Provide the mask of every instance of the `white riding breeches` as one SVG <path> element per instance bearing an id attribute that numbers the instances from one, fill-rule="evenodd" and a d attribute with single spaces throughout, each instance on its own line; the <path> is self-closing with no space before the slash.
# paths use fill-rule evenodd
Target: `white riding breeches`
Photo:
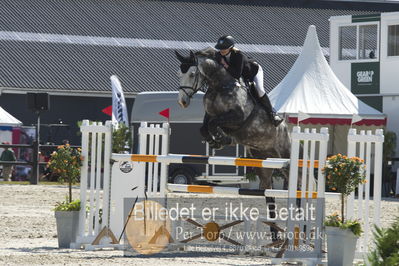
<path id="1" fill-rule="evenodd" d="M 263 82 L 263 71 L 262 67 L 258 64 L 259 68 L 257 73 L 255 77 L 254 78 L 253 82 L 255 83 L 255 87 L 259 96 L 259 97 L 263 97 L 265 93 L 265 91 Z"/>

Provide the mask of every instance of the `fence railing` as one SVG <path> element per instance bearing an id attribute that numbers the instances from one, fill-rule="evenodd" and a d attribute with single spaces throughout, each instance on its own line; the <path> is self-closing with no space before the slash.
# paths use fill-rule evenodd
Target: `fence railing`
<path id="1" fill-rule="evenodd" d="M 37 142 L 34 141 L 33 144 L 0 144 L 0 148 L 7 148 L 16 149 L 18 148 L 33 149 L 33 156 L 32 161 L 0 161 L 0 165 L 27 165 L 32 167 L 32 173 L 30 179 L 30 184 L 38 184 L 39 182 L 39 166 L 41 165 L 45 165 L 48 163 L 46 162 L 40 162 L 39 159 L 39 151 L 44 150 L 52 150 L 50 149 L 56 150 L 58 146 L 62 145 L 63 144 L 53 145 L 37 145 Z M 71 145 L 72 148 L 79 148 L 82 146 Z"/>

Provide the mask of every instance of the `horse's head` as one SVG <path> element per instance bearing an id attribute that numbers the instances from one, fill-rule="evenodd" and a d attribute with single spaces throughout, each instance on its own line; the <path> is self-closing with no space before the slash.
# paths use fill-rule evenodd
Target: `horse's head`
<path id="1" fill-rule="evenodd" d="M 190 50 L 190 56 L 186 57 L 182 56 L 176 51 L 175 51 L 177 59 L 181 62 L 179 73 L 180 82 L 179 91 L 178 102 L 182 107 L 186 108 L 190 104 L 190 100 L 193 96 L 193 95 L 204 87 L 205 83 L 205 77 L 201 73 L 200 68 L 198 62 L 198 57 Z"/>
<path id="2" fill-rule="evenodd" d="M 179 74 L 180 78 L 179 95 L 178 102 L 182 107 L 186 107 L 190 104 L 190 100 L 193 95 L 200 90 L 202 90 L 206 84 L 209 89 L 221 87 L 235 79 L 217 62 L 216 63 L 215 56 L 216 50 L 210 47 L 194 53 L 190 50 L 190 56 L 185 57 L 181 55 L 176 51 L 176 57 L 181 62 Z"/>

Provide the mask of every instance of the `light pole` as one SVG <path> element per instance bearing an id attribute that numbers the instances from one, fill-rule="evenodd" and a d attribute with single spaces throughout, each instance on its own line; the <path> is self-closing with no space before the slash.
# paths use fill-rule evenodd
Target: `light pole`
<path id="1" fill-rule="evenodd" d="M 39 175 L 40 177 L 39 169 L 40 135 L 40 115 L 42 111 L 46 111 L 50 109 L 49 98 L 49 93 L 27 93 L 28 108 L 32 110 L 36 113 L 37 117 L 36 134 L 36 138 L 33 144 L 33 158 L 32 173 L 30 181 L 30 184 L 39 184 Z"/>

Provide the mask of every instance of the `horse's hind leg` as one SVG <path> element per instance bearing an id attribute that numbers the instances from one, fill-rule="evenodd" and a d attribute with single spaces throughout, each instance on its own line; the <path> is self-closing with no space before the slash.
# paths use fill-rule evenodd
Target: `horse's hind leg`
<path id="1" fill-rule="evenodd" d="M 263 168 L 257 168 L 256 172 L 260 180 L 259 189 L 271 189 L 272 187 L 272 177 L 273 169 Z M 267 197 L 266 195 L 266 204 L 270 220 L 274 220 L 279 217 L 276 217 L 276 209 L 275 198 L 273 197 Z M 277 225 L 274 223 L 270 226 L 270 230 L 272 241 L 274 242 L 280 239 L 278 237 L 279 233 L 279 231 L 272 225 Z"/>
<path id="2" fill-rule="evenodd" d="M 275 169 L 267 168 L 255 168 L 255 172 L 258 176 L 260 181 L 259 188 L 260 189 L 271 189 L 272 187 L 272 178 L 273 170 Z M 274 154 L 270 154 L 256 150 L 252 149 L 249 149 L 248 152 L 251 158 L 261 159 L 263 160 L 267 158 L 265 157 L 273 157 Z"/>
<path id="3" fill-rule="evenodd" d="M 260 180 L 259 189 L 271 189 L 272 187 L 272 177 L 273 169 L 267 168 L 257 168 L 256 167 L 255 172 L 258 176 Z M 270 220 L 272 220 L 276 219 L 276 209 L 275 198 L 273 197 L 266 197 L 266 204 Z M 273 243 L 274 242 L 280 239 L 278 237 L 279 235 L 279 231 L 276 227 L 272 226 L 277 224 L 273 223 L 270 227 L 270 231 Z M 248 152 L 252 155 L 250 156 L 256 158 L 265 159 L 265 156 L 262 156 L 260 152 L 252 149 Z"/>
<path id="4" fill-rule="evenodd" d="M 271 189 L 272 187 L 272 177 L 273 169 L 263 168 L 256 168 L 254 172 L 258 175 L 260 183 L 259 184 L 259 189 Z"/>

